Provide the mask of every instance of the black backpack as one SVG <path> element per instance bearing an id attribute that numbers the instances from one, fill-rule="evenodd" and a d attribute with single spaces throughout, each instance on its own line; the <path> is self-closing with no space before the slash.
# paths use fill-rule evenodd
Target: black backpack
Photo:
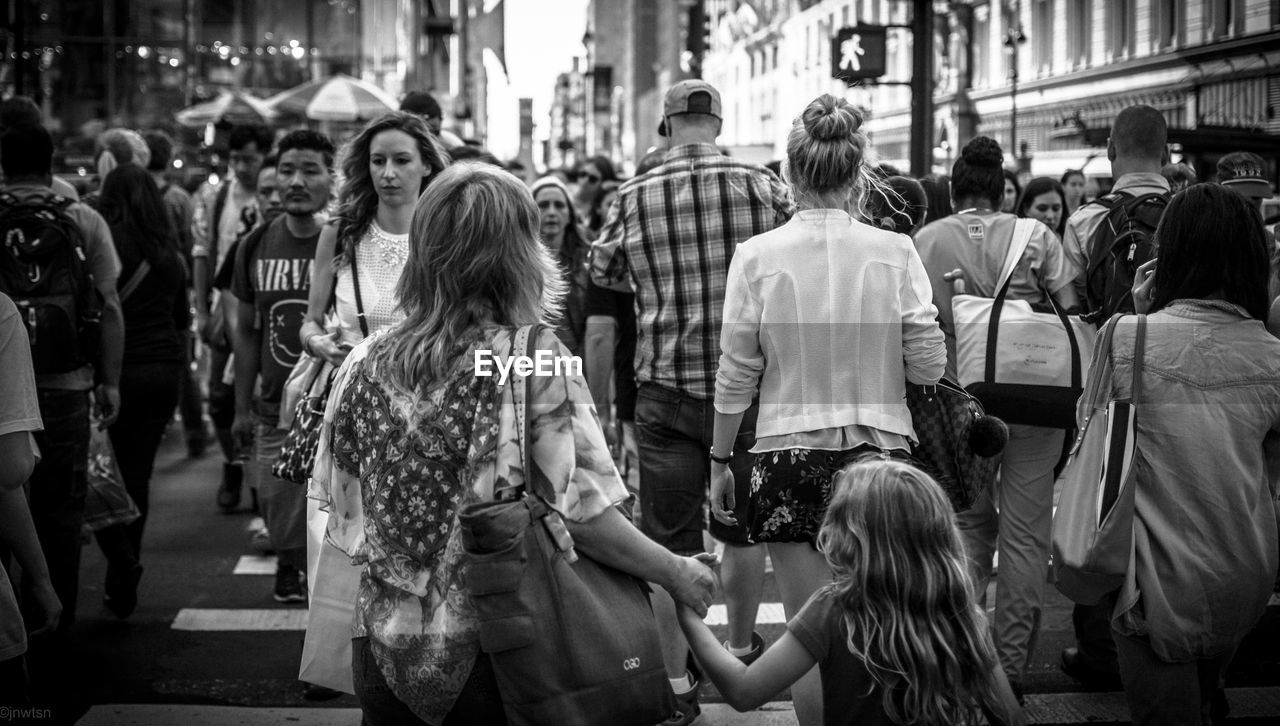
<path id="1" fill-rule="evenodd" d="M 1133 313 L 1134 309 L 1131 290 L 1137 268 L 1152 258 L 1152 239 L 1171 196 L 1168 192 L 1137 195 L 1120 192 L 1105 195 L 1093 201 L 1109 210 L 1087 244 L 1088 266 L 1086 272 L 1086 320 L 1099 325 L 1116 313 Z"/>
<path id="2" fill-rule="evenodd" d="M 29 338 L 35 374 L 65 373 L 96 364 L 103 305 L 85 256 L 82 231 L 66 210 L 73 200 L 54 194 L 22 200 L 7 192 L 0 192 L 0 290 L 12 298 L 18 309 Z"/>

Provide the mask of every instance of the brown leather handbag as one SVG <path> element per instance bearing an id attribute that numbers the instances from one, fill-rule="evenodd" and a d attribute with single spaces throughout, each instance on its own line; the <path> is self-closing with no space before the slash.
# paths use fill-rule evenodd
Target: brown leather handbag
<path id="1" fill-rule="evenodd" d="M 525 377 L 513 381 L 517 427 L 526 486 L 519 499 L 469 505 L 459 514 L 466 560 L 465 582 L 480 617 L 481 647 L 492 663 L 508 720 L 515 725 L 549 724 L 646 726 L 664 721 L 677 709 L 665 672 L 646 582 L 605 565 L 576 550 L 562 517 L 547 503 L 554 500 L 553 486 L 533 457 L 529 432 L 531 417 Z M 531 325 L 519 330 L 511 350 L 524 355 L 536 337 Z"/>

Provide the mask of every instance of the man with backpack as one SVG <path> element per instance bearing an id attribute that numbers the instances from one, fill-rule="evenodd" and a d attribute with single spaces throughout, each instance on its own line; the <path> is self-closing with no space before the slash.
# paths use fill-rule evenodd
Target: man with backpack
<path id="1" fill-rule="evenodd" d="M 15 302 L 29 338 L 44 431 L 34 434 L 42 457 L 28 480 L 32 516 L 57 597 L 65 608 L 58 632 L 65 633 L 75 620 L 90 433 L 90 396 L 92 391 L 103 429 L 115 420 L 119 406 L 118 387 L 124 343 L 123 317 L 115 286 L 121 267 L 108 226 L 91 207 L 55 194 L 50 187 L 53 146 L 49 132 L 40 125 L 23 124 L 6 128 L 0 138 L 0 164 L 7 180 L 0 192 L 0 289 Z"/>
<path id="2" fill-rule="evenodd" d="M 1135 269 L 1153 257 L 1151 238 L 1171 196 L 1170 185 L 1160 172 L 1168 156 L 1166 144 L 1167 124 L 1161 113 L 1150 106 L 1137 105 L 1124 108 L 1114 121 L 1107 148 L 1115 183 L 1110 193 L 1080 207 L 1067 221 L 1063 245 L 1068 260 L 1077 267 L 1076 290 L 1085 307 L 1087 318 L 1100 325 L 1117 312 L 1134 313 L 1131 291 Z M 1072 615 L 1078 647 L 1064 649 L 1061 656 L 1063 671 L 1083 682 L 1115 688 L 1120 684 L 1115 645 L 1110 632 L 1111 611 L 1108 607 L 1076 605 Z"/>
<path id="3" fill-rule="evenodd" d="M 1116 312 L 1133 313 L 1134 307 L 1130 292 L 1136 268 L 1152 258 L 1151 239 L 1171 195 L 1170 185 L 1160 172 L 1168 157 L 1166 142 L 1167 124 L 1162 114 L 1151 106 L 1135 105 L 1123 109 L 1114 121 L 1107 149 L 1115 182 L 1111 191 L 1076 210 L 1067 221 L 1063 244 L 1067 259 L 1078 270 L 1075 288 L 1079 299 L 1084 302 L 1087 319 L 1100 325 Z"/>

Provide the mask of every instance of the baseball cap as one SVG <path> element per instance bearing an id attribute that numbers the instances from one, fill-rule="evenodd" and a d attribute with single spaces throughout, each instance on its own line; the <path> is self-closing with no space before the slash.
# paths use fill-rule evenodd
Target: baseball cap
<path id="1" fill-rule="evenodd" d="M 664 121 L 667 116 L 691 113 L 708 114 L 723 119 L 720 94 L 711 84 L 699 79 L 688 79 L 677 83 L 668 90 L 664 99 L 663 118 L 658 127 L 658 134 L 665 137 L 669 134 Z"/>

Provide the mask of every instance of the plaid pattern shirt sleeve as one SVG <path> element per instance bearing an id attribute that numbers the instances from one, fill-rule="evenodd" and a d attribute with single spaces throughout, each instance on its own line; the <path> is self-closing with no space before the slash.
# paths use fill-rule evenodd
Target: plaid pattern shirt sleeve
<path id="1" fill-rule="evenodd" d="M 795 206 L 788 191 L 776 176 L 762 168 L 724 157 L 713 145 L 674 146 L 662 167 L 623 186 L 619 193 L 619 215 L 612 214 L 596 247 L 592 273 L 599 285 L 614 286 L 629 274 L 637 296 L 637 381 L 659 384 L 701 399 L 713 398 L 728 268 L 737 245 L 788 220 Z"/>

